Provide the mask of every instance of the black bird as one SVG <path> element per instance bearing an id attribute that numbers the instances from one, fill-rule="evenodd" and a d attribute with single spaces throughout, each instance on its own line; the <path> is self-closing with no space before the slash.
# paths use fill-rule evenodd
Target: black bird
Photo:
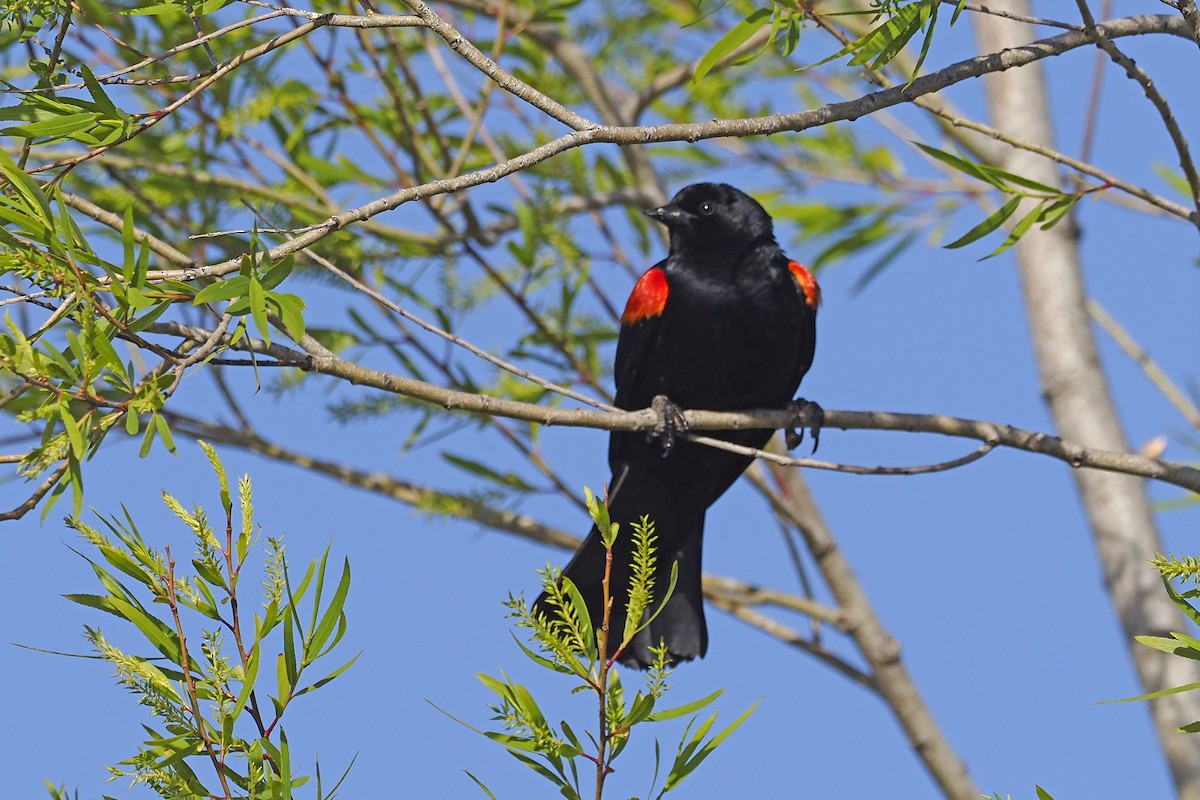
<path id="1" fill-rule="evenodd" d="M 774 238 L 772 219 L 757 201 L 726 184 L 702 183 L 684 187 L 667 205 L 645 212 L 669 228 L 670 254 L 639 278 L 622 315 L 615 362 L 616 406 L 629 411 L 650 407 L 657 396 L 669 398 L 665 435 L 615 431 L 610 437 L 608 510 L 612 520 L 621 524 L 612 566 L 609 658 L 614 654 L 624 627 L 632 554 L 632 523 L 648 515 L 658 536 L 655 590 L 660 599 L 668 586 L 673 561 L 678 561 L 677 585 L 665 608 L 618 656 L 622 663 L 644 669 L 654 662 L 650 647 L 665 641 L 670 663 L 705 655 L 708 646 L 701 585 L 701 557 L 705 512 L 747 468 L 752 459 L 673 436 L 670 424 L 680 408 L 726 410 L 787 407 L 813 360 L 820 289 L 809 271 L 785 255 Z M 597 631 L 603 618 L 601 586 L 606 554 L 595 526 L 564 571 L 582 593 Z M 773 432 L 769 430 L 711 431 L 713 437 L 752 447 L 764 447 Z M 543 593 L 534 608 L 554 616 Z M 647 615 L 659 606 L 657 597 Z"/>

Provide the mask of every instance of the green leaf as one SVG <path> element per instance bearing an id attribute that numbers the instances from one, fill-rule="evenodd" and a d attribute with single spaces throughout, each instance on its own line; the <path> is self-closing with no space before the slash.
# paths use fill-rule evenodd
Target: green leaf
<path id="1" fill-rule="evenodd" d="M 0 135 L 30 138 L 54 138 L 65 137 L 88 129 L 94 126 L 99 118 L 95 112 L 78 112 L 55 117 L 41 121 L 7 127 L 0 130 Z"/>
<path id="2" fill-rule="evenodd" d="M 465 774 L 492 800 L 497 800 L 496 796 L 488 788 L 485 784 L 473 774 L 471 772 L 464 770 Z"/>
<path id="3" fill-rule="evenodd" d="M 1101 704 L 1111 704 L 1150 700 L 1194 690 L 1200 689 L 1200 681 L 1131 697 L 1123 698 L 1114 700 L 1100 701 Z"/>
<path id="4" fill-rule="evenodd" d="M 349 669 L 358 659 L 362 655 L 361 651 L 347 662 L 316 682 L 296 692 L 293 696 L 298 697 L 311 691 L 318 689 L 332 681 Z"/>
<path id="5" fill-rule="evenodd" d="M 71 446 L 72 453 L 76 459 L 81 460 L 85 457 L 86 451 L 81 431 L 71 412 L 68 404 L 64 403 L 59 406 L 59 416 L 62 422 Z"/>
<path id="6" fill-rule="evenodd" d="M 962 236 L 950 243 L 945 245 L 946 249 L 957 249 L 973 242 L 1000 228 L 1016 210 L 1023 198 L 1019 196 L 1013 196 L 1006 202 L 997 211 L 990 215 Z"/>
<path id="7" fill-rule="evenodd" d="M 674 788 L 696 769 L 728 736 L 734 732 L 755 709 L 761 701 L 757 701 L 732 723 L 708 741 L 701 744 L 703 737 L 716 719 L 716 713 L 707 719 L 697 731 L 690 742 L 681 750 L 664 785 L 664 792 Z"/>
<path id="8" fill-rule="evenodd" d="M 80 62 L 78 68 L 90 95 L 99 109 L 110 117 L 119 118 L 126 117 L 113 103 L 86 64 Z"/>
<path id="9" fill-rule="evenodd" d="M 286 702 L 290 697 L 296 686 L 298 678 L 298 662 L 295 644 L 295 628 L 294 615 L 290 613 L 285 616 L 284 627 L 284 645 L 282 657 L 282 672 L 278 675 L 279 679 L 280 700 Z"/>
<path id="10" fill-rule="evenodd" d="M 1045 206 L 1045 201 L 1039 203 L 1022 218 L 1013 228 L 1003 243 L 980 261 L 989 259 L 1004 252 L 1022 238 L 1025 234 L 1040 218 Z"/>
<path id="11" fill-rule="evenodd" d="M 176 449 L 172 433 L 167 422 L 163 416 L 156 413 L 152 415 L 152 422 L 164 444 L 170 453 L 176 454 Z"/>
<path id="12" fill-rule="evenodd" d="M 293 270 L 294 264 L 294 255 L 288 255 L 277 263 L 271 266 L 264 274 L 261 281 L 264 289 L 268 290 L 272 290 L 280 284 L 290 275 Z"/>
<path id="13" fill-rule="evenodd" d="M 847 55 L 854 54 L 849 63 L 852 66 L 860 66 L 875 58 L 870 68 L 876 69 L 884 65 L 894 57 L 920 28 L 920 20 L 916 3 L 898 8 L 886 22 L 859 37 L 832 55 L 816 63 L 803 68 L 808 69 L 828 63 Z"/>
<path id="14" fill-rule="evenodd" d="M 251 649 L 242 680 L 242 686 L 234 705 L 227 716 L 235 721 L 248 702 L 256 684 L 262 648 L 260 643 L 256 642 Z"/>
<path id="15" fill-rule="evenodd" d="M 245 296 L 249 293 L 250 278 L 240 275 L 218 280 L 200 290 L 193 299 L 193 305 L 201 305 L 206 303 L 237 298 Z"/>
<path id="16" fill-rule="evenodd" d="M 510 630 L 510 634 L 514 641 L 524 654 L 538 666 L 560 672 L 564 672 L 568 674 L 573 674 L 572 670 L 566 669 L 561 665 L 535 652 L 528 647 Z"/>
<path id="17" fill-rule="evenodd" d="M 305 303 L 301 298 L 293 294 L 273 293 L 267 295 L 268 300 L 275 306 L 276 312 L 288 333 L 294 341 L 298 342 L 305 336 L 305 322 L 303 314 Z"/>
<path id="18" fill-rule="evenodd" d="M 914 3 L 897 9 L 895 14 L 883 25 L 874 31 L 877 35 L 868 39 L 848 64 L 852 66 L 860 66 L 870 61 L 870 69 L 879 69 L 895 58 L 921 28 L 922 18 L 920 3 Z"/>
<path id="19" fill-rule="evenodd" d="M 24 201 L 26 208 L 31 212 L 38 215 L 37 219 L 45 229 L 53 229 L 53 216 L 45 193 L 40 186 L 33 178 L 20 168 L 7 151 L 0 149 L 0 172 L 11 184 L 16 190 Z"/>
<path id="20" fill-rule="evenodd" d="M 597 646 L 597 638 L 599 631 L 594 630 L 587 604 L 578 588 L 571 579 L 564 576 L 561 580 L 562 590 L 573 611 L 572 617 L 578 621 L 578 632 L 584 647 L 584 653 L 589 659 L 600 655 Z"/>
<path id="21" fill-rule="evenodd" d="M 1050 186 L 992 166 L 980 164 L 978 168 L 1006 182 L 1036 191 L 1043 192 L 1055 196 L 1062 196 L 1062 191 L 1056 187 Z"/>
<path id="22" fill-rule="evenodd" d="M 719 40 L 700 60 L 691 79 L 693 83 L 699 82 L 722 60 L 753 36 L 763 25 L 764 21 L 772 15 L 772 8 L 758 8 L 738 23 Z"/>
<path id="23" fill-rule="evenodd" d="M 255 324 L 256 328 L 265 341 L 270 345 L 270 326 L 268 322 L 265 291 L 257 278 L 250 277 L 248 298 L 250 312 Z"/>
<path id="24" fill-rule="evenodd" d="M 1081 196 L 1077 194 L 1071 194 L 1063 197 L 1051 203 L 1045 210 L 1039 222 L 1041 230 L 1049 230 L 1054 227 L 1063 216 L 1069 212 L 1078 201 Z"/>
<path id="25" fill-rule="evenodd" d="M 62 596 L 72 602 L 88 607 L 103 611 L 124 620 L 123 616 L 111 602 L 111 597 L 107 595 L 99 595 L 80 593 L 69 593 Z"/>
<path id="26" fill-rule="evenodd" d="M 708 696 L 680 706 L 655 712 L 649 715 L 646 719 L 651 722 L 659 722 L 677 718 L 694 713 L 708 706 L 723 694 L 723 689 L 719 689 Z"/>
<path id="27" fill-rule="evenodd" d="M 88 341 L 101 364 L 113 372 L 128 379 L 124 365 L 108 337 L 108 332 L 112 330 L 111 324 L 106 321 L 103 325 L 99 324 L 95 325 L 93 334 Z"/>
<path id="28" fill-rule="evenodd" d="M 958 156 L 924 144 L 919 142 L 911 142 L 932 158 L 949 166 L 956 170 L 989 184 L 1002 191 L 1006 189 L 1005 184 L 997 178 L 984 170 L 978 165 L 966 158 Z"/>
<path id="29" fill-rule="evenodd" d="M 334 594 L 319 623 L 315 628 L 305 648 L 306 660 L 310 660 L 320 652 L 332 633 L 335 626 L 342 617 L 344 605 L 350 587 L 350 566 L 347 558 L 344 562 L 343 570 Z"/>
<path id="30" fill-rule="evenodd" d="M 506 488 L 524 492 L 533 492 L 535 488 L 513 472 L 501 473 L 481 462 L 465 457 L 446 452 L 442 452 L 442 458 L 451 464 L 473 475 L 477 476 Z"/>
<path id="31" fill-rule="evenodd" d="M 219 569 L 201 559 L 197 558 L 190 561 L 199 576 L 210 585 L 216 587 L 228 590 L 228 588 L 225 583 L 224 576 Z"/>
<path id="32" fill-rule="evenodd" d="M 119 597 L 110 596 L 110 601 L 117 614 L 133 624 L 152 645 L 173 663 L 179 664 L 181 660 L 181 651 L 177 634 L 156 617 L 149 614 L 142 608 Z"/>

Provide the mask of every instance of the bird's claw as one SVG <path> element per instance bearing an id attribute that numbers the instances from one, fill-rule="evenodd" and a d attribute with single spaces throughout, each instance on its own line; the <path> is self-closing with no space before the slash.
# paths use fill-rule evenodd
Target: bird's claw
<path id="1" fill-rule="evenodd" d="M 666 457 L 674 446 L 677 438 L 688 431 L 688 425 L 681 408 L 664 395 L 656 395 L 652 401 L 651 408 L 658 416 L 658 421 L 656 427 L 647 433 L 647 441 L 658 440 L 662 448 L 662 456 Z"/>
<path id="2" fill-rule="evenodd" d="M 822 407 L 814 402 L 800 398 L 789 402 L 788 407 L 795 415 L 792 426 L 785 430 L 785 442 L 788 449 L 793 449 L 803 441 L 805 427 L 810 431 L 813 442 L 812 452 L 815 453 L 819 444 L 819 435 L 824 422 L 824 411 Z"/>

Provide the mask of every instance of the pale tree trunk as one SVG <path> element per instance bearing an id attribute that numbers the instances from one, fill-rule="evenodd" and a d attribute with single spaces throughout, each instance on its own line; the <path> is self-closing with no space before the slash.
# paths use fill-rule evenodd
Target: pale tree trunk
<path id="1" fill-rule="evenodd" d="M 1043 391 L 1060 436 L 1081 445 L 1122 452 L 1129 450 L 1108 389 L 1085 304 L 1086 296 L 1074 226 L 1063 223 L 1046 232 L 1035 228 L 1014 247 Z M 1108 589 L 1144 691 L 1152 691 L 1198 680 L 1192 661 L 1158 652 L 1133 641 L 1135 635 L 1183 629 L 1184 621 L 1164 591 L 1155 571 L 1146 562 L 1161 546 L 1143 480 L 1108 472 L 1076 470 L 1074 474 L 1092 531 Z M 983 78 L 992 124 L 1029 142 L 1054 147 L 1050 108 L 1041 67 L 1036 64 Z M 1200 748 L 1196 739 L 1176 732 L 1177 727 L 1200 719 L 1200 691 L 1154 700 L 1148 705 L 1181 799 L 1200 800 Z M 973 15 L 981 52 L 995 52 L 1029 43 L 1036 38 L 1032 26 L 983 14 Z M 1011 172 L 1051 185 L 1059 183 L 1054 163 L 1025 151 L 1009 150 L 1002 166 Z M 993 0 L 988 6 L 1024 14 L 1031 14 L 1027 0 Z"/>

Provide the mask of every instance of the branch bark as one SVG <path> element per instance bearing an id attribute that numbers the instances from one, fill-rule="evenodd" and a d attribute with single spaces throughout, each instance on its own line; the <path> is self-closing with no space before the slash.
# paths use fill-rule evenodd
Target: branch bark
<path id="1" fill-rule="evenodd" d="M 415 379 L 366 367 L 331 355 L 304 352 L 244 336 L 231 346 L 236 350 L 251 351 L 276 358 L 282 364 L 439 405 L 447 409 L 521 420 L 540 424 L 591 428 L 610 431 L 651 431 L 662 422 L 653 410 L 608 411 L 540 405 L 451 389 Z M 1200 493 L 1200 470 L 1181 464 L 1131 453 L 1123 443 L 1124 450 L 1106 450 L 1086 447 L 1045 434 L 996 423 L 932 414 L 906 414 L 889 412 L 825 410 L 825 428 L 926 432 L 976 440 L 1055 457 L 1072 465 L 1156 479 Z M 795 413 L 787 410 L 764 409 L 741 412 L 687 410 L 683 413 L 691 431 L 787 428 L 795 423 Z M 149 325 L 146 331 L 184 337 L 190 341 L 205 342 L 213 334 L 210 330 L 169 322 Z"/>
<path id="2" fill-rule="evenodd" d="M 1086 446 L 1124 452 L 1129 449 L 1107 386 L 1086 307 L 1086 296 L 1074 225 L 1059 225 L 1048 231 L 1030 231 L 1014 248 L 1022 283 L 1043 391 L 1058 429 L 1065 437 Z M 1074 474 L 1092 531 L 1108 588 L 1145 692 L 1196 681 L 1198 676 L 1191 662 L 1134 643 L 1133 636 L 1178 629 L 1183 621 L 1146 560 L 1162 547 L 1143 482 L 1129 476 L 1082 470 Z M 1036 143 L 1053 146 L 1049 102 L 1041 70 L 1035 67 L 990 77 L 984 84 L 992 119 Z M 1200 754 L 1193 741 L 1176 733 L 1176 728 L 1200 718 L 1200 694 L 1192 692 L 1157 699 L 1149 707 L 1181 799 L 1200 799 Z M 980 15 L 974 19 L 980 46 L 989 50 L 1018 46 L 1031 34 L 1026 24 Z M 1037 181 L 1054 181 L 1057 177 L 1050 163 L 1024 152 L 1012 150 L 1002 167 Z M 1021 14 L 1029 13 L 1026 0 L 1005 0 L 994 5 Z"/>
<path id="3" fill-rule="evenodd" d="M 875 687 L 903 730 L 910 746 L 946 796 L 952 800 L 976 800 L 981 796 L 965 767 L 946 739 L 902 660 L 899 644 L 884 628 L 875 614 L 865 591 L 821 514 L 800 471 L 775 468 L 771 471 L 781 487 L 778 493 L 760 482 L 777 510 L 799 530 L 846 621 L 844 629 L 852 638 L 870 667 Z"/>

